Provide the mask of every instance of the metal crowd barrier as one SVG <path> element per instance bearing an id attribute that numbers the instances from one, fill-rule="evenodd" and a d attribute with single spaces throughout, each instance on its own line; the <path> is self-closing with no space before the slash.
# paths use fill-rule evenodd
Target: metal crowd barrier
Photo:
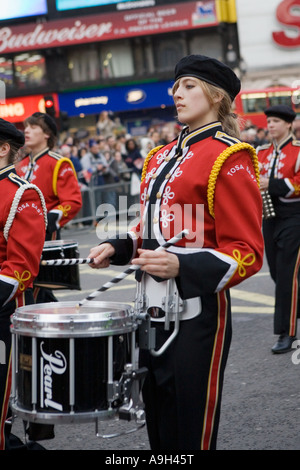
<path id="1" fill-rule="evenodd" d="M 133 205 L 139 202 L 139 193 L 136 189 L 136 182 L 135 185 L 135 189 L 133 192 L 132 183 L 132 178 L 135 178 L 134 173 L 131 173 L 131 177 L 129 181 L 121 180 L 112 184 L 107 184 L 99 185 L 95 184 L 93 178 L 88 186 L 82 186 L 81 192 L 82 196 L 82 208 L 73 220 L 68 223 L 68 226 L 81 223 L 85 225 L 89 225 L 103 217 L 113 217 L 118 216 L 121 214 L 128 213 L 128 209 Z M 113 209 L 111 214 L 107 212 L 103 213 L 108 205 Z"/>

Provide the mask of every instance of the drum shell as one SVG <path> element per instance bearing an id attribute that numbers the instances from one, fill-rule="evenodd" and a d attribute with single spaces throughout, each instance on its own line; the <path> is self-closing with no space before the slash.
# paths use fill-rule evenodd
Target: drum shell
<path id="1" fill-rule="evenodd" d="M 79 265 L 60 265 L 54 266 L 44 265 L 40 265 L 40 267 L 38 275 L 34 281 L 34 286 L 39 287 L 50 288 L 54 290 L 68 289 L 75 290 L 81 290 L 80 283 Z M 71 240 L 55 240 L 53 241 L 46 241 L 44 247 L 41 260 L 64 259 L 80 258 L 79 257 L 78 243 Z"/>
<path id="2" fill-rule="evenodd" d="M 130 307 L 123 304 L 104 302 L 93 302 L 89 305 L 75 318 L 76 304 L 71 302 L 59 302 L 54 304 L 41 304 L 18 308 L 12 318 L 12 331 L 14 338 L 13 344 L 14 382 L 12 401 L 12 409 L 18 414 L 30 421 L 55 423 L 93 420 L 96 417 L 105 418 L 111 415 L 109 407 L 114 408 L 120 404 L 117 398 L 112 404 L 108 398 L 108 388 L 109 366 L 112 370 L 112 381 L 119 381 L 124 370 L 125 363 L 132 362 L 132 336 L 136 328 Z M 112 352 L 111 364 L 109 357 L 109 341 L 112 345 Z"/>
<path id="3" fill-rule="evenodd" d="M 33 411 L 32 398 L 32 365 L 33 347 L 37 349 L 37 356 L 36 381 L 38 385 L 37 396 L 37 402 L 34 407 L 34 414 L 48 414 L 48 420 L 51 420 L 51 414 L 89 413 L 90 412 L 107 410 L 109 405 L 107 397 L 108 353 L 108 337 L 78 338 L 74 339 L 74 348 L 73 357 L 70 349 L 70 340 L 66 338 L 38 338 L 34 346 L 31 337 L 19 336 L 17 345 L 19 357 L 18 375 L 16 384 L 18 392 L 18 407 L 29 412 Z M 113 337 L 113 381 L 120 380 L 125 364 L 131 361 L 129 348 L 130 342 L 130 335 L 118 335 Z M 74 377 L 70 377 L 70 365 L 73 360 L 76 368 Z M 76 400 L 71 404 L 70 395 L 74 386 Z M 55 360 L 55 367 L 51 361 Z"/>

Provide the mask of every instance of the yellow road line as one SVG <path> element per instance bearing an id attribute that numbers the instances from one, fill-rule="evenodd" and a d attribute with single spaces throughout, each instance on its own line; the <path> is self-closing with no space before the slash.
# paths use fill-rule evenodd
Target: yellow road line
<path id="1" fill-rule="evenodd" d="M 262 314 L 272 314 L 274 313 L 274 309 L 271 307 L 263 307 L 239 306 L 232 306 L 232 313 L 243 313 Z"/>
<path id="2" fill-rule="evenodd" d="M 251 292 L 243 290 L 237 289 L 231 289 L 231 297 L 236 299 L 243 300 L 249 302 L 257 303 L 275 307 L 274 306 L 274 297 L 269 295 L 261 294 L 255 292 Z"/>

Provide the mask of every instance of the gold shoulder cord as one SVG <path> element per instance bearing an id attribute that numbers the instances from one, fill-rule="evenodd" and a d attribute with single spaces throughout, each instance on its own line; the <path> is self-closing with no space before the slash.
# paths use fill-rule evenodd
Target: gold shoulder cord
<path id="1" fill-rule="evenodd" d="M 228 157 L 237 152 L 243 150 L 247 150 L 249 153 L 253 163 L 257 182 L 259 187 L 259 169 L 257 155 L 255 150 L 250 144 L 241 142 L 233 145 L 224 150 L 217 158 L 214 164 L 210 174 L 208 182 L 207 197 L 209 212 L 212 217 L 214 217 L 214 195 L 217 178 L 223 164 L 227 159 Z"/>
<path id="2" fill-rule="evenodd" d="M 153 155 L 163 147 L 163 145 L 162 145 L 154 148 L 150 151 L 145 159 L 142 171 L 141 179 L 141 183 L 143 181 L 146 175 L 147 171 L 147 169 L 149 162 Z"/>
<path id="3" fill-rule="evenodd" d="M 68 162 L 70 165 L 76 178 L 77 178 L 76 170 L 75 169 L 72 161 L 69 159 L 65 157 L 61 157 L 56 164 L 53 173 L 52 184 L 53 192 L 55 195 L 55 196 L 59 195 L 57 193 L 57 182 L 58 174 L 60 167 L 64 162 Z"/>

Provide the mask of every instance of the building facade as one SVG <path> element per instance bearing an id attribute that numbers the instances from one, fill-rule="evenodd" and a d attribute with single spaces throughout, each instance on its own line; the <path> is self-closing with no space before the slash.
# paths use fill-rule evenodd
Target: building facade
<path id="1" fill-rule="evenodd" d="M 0 117 L 10 120 L 20 128 L 25 117 L 37 110 L 45 110 L 45 95 L 53 97 L 57 118 L 63 128 L 77 129 L 84 127 L 93 128 L 101 111 L 106 110 L 117 116 L 132 135 L 143 134 L 150 125 L 176 119 L 172 98 L 173 72 L 175 63 L 186 54 L 199 53 L 217 58 L 229 64 L 241 76 L 243 85 L 248 88 L 283 81 L 289 84 L 299 78 L 300 49 L 299 30 L 300 23 L 299 16 L 300 0 L 254 0 L 250 3 L 245 0 L 206 0 L 200 1 L 162 0 L 53 0 L 31 0 L 22 13 L 19 8 L 14 12 L 14 4 L 0 15 L 0 78 L 5 85 L 5 97 L 0 98 Z"/>
<path id="2" fill-rule="evenodd" d="M 256 89 L 280 85 L 290 87 L 300 87 L 300 0 L 254 0 L 250 2 L 243 0 L 236 0 L 238 34 L 244 72 L 243 81 L 243 87 Z"/>
<path id="3" fill-rule="evenodd" d="M 171 90 L 175 63 L 185 54 L 200 53 L 226 60 L 227 37 L 229 29 L 221 19 L 224 12 L 220 6 L 224 0 L 185 1 L 171 0 L 122 0 L 118 1 L 98 0 L 89 3 L 97 6 L 81 8 L 86 2 L 81 1 L 45 0 L 40 15 L 2 20 L 0 24 L 0 78 L 6 85 L 6 100 L 0 104 L 0 116 L 14 122 L 19 126 L 25 117 L 33 112 L 34 108 L 43 110 L 45 93 L 53 97 L 57 114 L 62 112 L 72 129 L 94 125 L 100 112 L 106 110 L 119 117 L 131 133 L 141 133 L 152 123 L 174 119 L 174 110 Z"/>

